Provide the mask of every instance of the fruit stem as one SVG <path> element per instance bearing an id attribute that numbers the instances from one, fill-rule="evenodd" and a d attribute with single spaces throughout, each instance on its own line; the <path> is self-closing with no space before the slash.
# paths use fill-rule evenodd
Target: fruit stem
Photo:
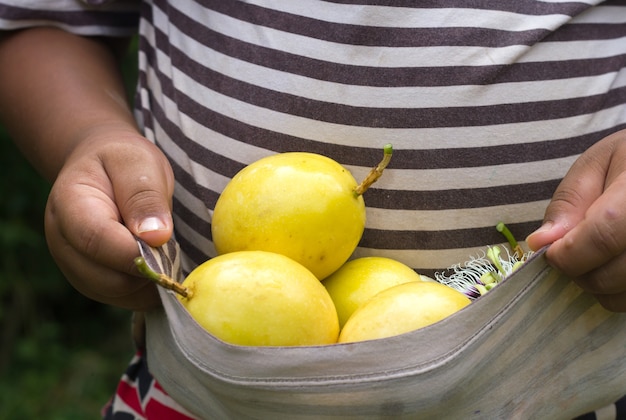
<path id="1" fill-rule="evenodd" d="M 153 271 L 148 265 L 144 258 L 140 256 L 134 259 L 134 263 L 141 274 L 145 277 L 153 281 L 160 286 L 173 291 L 182 296 L 187 298 L 191 298 L 191 292 L 188 288 L 183 286 L 171 278 L 164 274 Z"/>
<path id="2" fill-rule="evenodd" d="M 524 256 L 524 252 L 523 250 L 511 232 L 508 228 L 503 222 L 499 222 L 496 226 L 496 228 L 499 232 L 503 234 L 509 243 L 510 246 L 520 261 Z"/>
<path id="3" fill-rule="evenodd" d="M 379 164 L 374 168 L 372 168 L 366 177 L 354 190 L 355 196 L 359 196 L 366 192 L 369 187 L 381 177 L 384 170 L 390 162 L 393 152 L 393 148 L 391 144 L 386 144 L 383 148 L 383 158 Z"/>

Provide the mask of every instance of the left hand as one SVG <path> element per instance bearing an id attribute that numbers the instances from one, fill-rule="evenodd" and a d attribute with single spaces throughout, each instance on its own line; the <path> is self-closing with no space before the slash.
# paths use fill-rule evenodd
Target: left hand
<path id="1" fill-rule="evenodd" d="M 626 130 L 622 130 L 603 139 L 591 147 L 575 162 L 558 187 L 546 211 L 543 225 L 526 239 L 530 248 L 536 250 L 551 243 L 546 255 L 549 263 L 572 278 L 584 290 L 594 295 L 602 306 L 611 311 L 626 312 Z"/>

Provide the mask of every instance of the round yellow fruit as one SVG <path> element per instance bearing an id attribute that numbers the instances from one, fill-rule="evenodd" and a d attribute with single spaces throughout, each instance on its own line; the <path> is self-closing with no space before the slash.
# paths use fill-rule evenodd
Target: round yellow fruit
<path id="1" fill-rule="evenodd" d="M 391 287 L 377 294 L 353 313 L 341 331 L 338 342 L 342 343 L 362 341 L 394 336 L 418 329 L 435 323 L 458 311 L 470 303 L 470 299 L 460 292 L 445 285 L 434 282 L 410 282 Z"/>
<path id="2" fill-rule="evenodd" d="M 396 285 L 412 281 L 422 281 L 421 276 L 408 266 L 396 260 L 384 257 L 373 256 L 358 258 L 347 262 L 327 278 L 323 282 L 335 304 L 339 318 L 340 327 L 342 327 L 355 310 L 379 292 Z"/>
<path id="3" fill-rule="evenodd" d="M 229 182 L 216 203 L 212 220 L 212 238 L 218 254 L 247 250 L 263 250 L 285 255 L 304 265 L 321 280 L 336 270 L 351 256 L 363 233 L 365 222 L 365 205 L 362 197 L 354 193 L 357 183 L 349 171 L 332 159 L 317 154 L 301 152 L 293 152 L 273 155 L 259 160 L 244 168 Z"/>
<path id="4" fill-rule="evenodd" d="M 190 298 L 178 297 L 182 303 L 197 322 L 212 335 L 228 343 L 252 346 L 279 346 L 322 345 L 336 343 L 339 330 L 337 314 L 332 300 L 318 279 L 307 268 L 283 255 L 262 251 L 240 251 L 218 256 L 200 265 L 189 274 L 182 285 L 190 291 Z"/>

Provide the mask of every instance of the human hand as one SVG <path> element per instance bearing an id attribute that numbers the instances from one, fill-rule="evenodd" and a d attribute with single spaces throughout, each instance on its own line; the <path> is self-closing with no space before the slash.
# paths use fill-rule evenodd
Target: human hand
<path id="1" fill-rule="evenodd" d="M 67 158 L 51 190 L 45 214 L 46 235 L 51 254 L 70 283 L 85 296 L 100 302 L 135 310 L 144 310 L 160 304 L 156 288 L 151 281 L 141 277 L 135 267 L 133 260 L 139 254 L 134 234 L 155 247 L 167 242 L 172 233 L 171 204 L 174 182 L 172 171 L 168 161 L 158 148 L 134 131 L 109 129 L 93 129 Z"/>
<path id="2" fill-rule="evenodd" d="M 528 237 L 527 242 L 530 248 L 535 250 L 551 243 L 546 255 L 551 264 L 572 278 L 584 290 L 594 295 L 602 306 L 611 311 L 626 312 L 626 129 L 605 138 L 584 152 L 570 169 L 557 189 L 547 209 L 542 227 Z"/>

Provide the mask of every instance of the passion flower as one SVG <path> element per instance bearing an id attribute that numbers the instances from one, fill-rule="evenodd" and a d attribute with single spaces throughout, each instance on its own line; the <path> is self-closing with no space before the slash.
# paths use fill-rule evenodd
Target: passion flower
<path id="1" fill-rule="evenodd" d="M 488 247 L 481 255 L 472 257 L 467 261 L 461 264 L 454 265 L 444 272 L 435 273 L 435 279 L 439 282 L 462 292 L 471 299 L 475 299 L 485 294 L 503 281 L 524 263 L 532 253 L 532 251 L 524 251 L 505 224 L 501 222 L 496 225 L 496 229 L 507 239 L 510 249 L 501 247 L 497 245 Z"/>

